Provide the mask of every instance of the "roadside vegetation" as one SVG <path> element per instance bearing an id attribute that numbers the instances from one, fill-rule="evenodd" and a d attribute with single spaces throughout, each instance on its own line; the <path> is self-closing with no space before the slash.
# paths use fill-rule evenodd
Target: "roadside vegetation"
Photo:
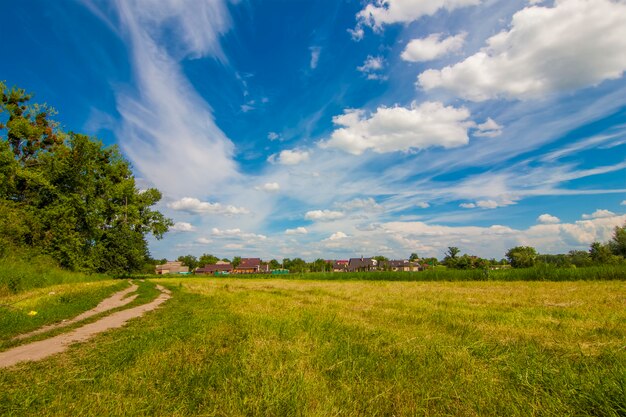
<path id="1" fill-rule="evenodd" d="M 348 282 L 185 278 L 158 280 L 175 294 L 162 308 L 118 330 L 99 336 L 98 340 L 72 347 L 68 352 L 39 363 L 26 364 L 0 371 L 0 414 L 7 415 L 255 415 L 379 416 L 386 415 L 589 415 L 618 416 L 626 414 L 626 349 L 626 311 L 622 305 L 626 287 L 624 281 L 530 282 Z"/>

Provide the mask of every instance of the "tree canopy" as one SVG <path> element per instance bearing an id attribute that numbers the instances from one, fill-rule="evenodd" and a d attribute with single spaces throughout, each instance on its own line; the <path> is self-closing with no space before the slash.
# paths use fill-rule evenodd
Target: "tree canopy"
<path id="1" fill-rule="evenodd" d="M 159 240 L 173 222 L 152 208 L 161 198 L 161 193 L 155 189 L 141 190 L 137 188 L 130 166 L 115 146 L 106 147 L 99 141 L 82 134 L 61 131 L 50 117 L 54 112 L 48 107 L 29 103 L 31 96 L 16 88 L 9 90 L 4 83 L 0 83 L 0 217 L 0 244 L 23 245 L 38 248 L 54 257 L 61 265 L 69 268 L 114 273 L 126 273 L 141 269 L 149 255 L 145 236 L 150 233 Z"/>

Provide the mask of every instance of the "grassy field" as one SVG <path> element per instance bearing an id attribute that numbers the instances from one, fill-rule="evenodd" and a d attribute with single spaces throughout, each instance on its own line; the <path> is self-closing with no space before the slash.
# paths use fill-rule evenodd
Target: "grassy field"
<path id="1" fill-rule="evenodd" d="M 38 254 L 34 251 L 29 251 L 25 249 L 12 249 L 12 251 L 8 251 L 0 256 L 0 297 L 18 293 L 38 288 L 43 288 L 59 284 L 78 283 L 91 282 L 101 280 L 110 280 L 110 277 L 103 275 L 79 273 L 65 270 L 59 267 L 57 263 L 47 256 Z"/>
<path id="2" fill-rule="evenodd" d="M 533 282 L 361 282 L 248 279 L 181 279 L 158 279 L 173 290 L 173 299 L 157 310 L 119 330 L 112 331 L 49 360 L 0 371 L 0 415 L 214 415 L 221 416 L 260 415 L 370 416 L 395 415 L 579 415 L 626 416 L 626 285 L 623 281 Z"/>

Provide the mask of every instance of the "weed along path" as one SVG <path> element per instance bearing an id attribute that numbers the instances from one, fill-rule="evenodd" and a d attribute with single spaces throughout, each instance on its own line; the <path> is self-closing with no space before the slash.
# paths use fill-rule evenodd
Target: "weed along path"
<path id="1" fill-rule="evenodd" d="M 163 303 L 171 298 L 171 292 L 158 284 L 157 289 L 161 292 L 159 296 L 151 302 L 121 311 L 116 312 L 92 323 L 87 324 L 72 331 L 43 340 L 16 347 L 0 353 L 0 368 L 4 368 L 12 366 L 20 362 L 27 361 L 36 361 L 64 351 L 72 344 L 85 341 L 98 334 L 107 330 L 121 327 L 131 319 L 140 317 L 144 314 L 157 308 Z"/>
<path id="2" fill-rule="evenodd" d="M 137 298 L 137 294 L 128 295 L 138 290 L 138 285 L 132 284 L 128 288 L 118 292 L 100 302 L 96 307 L 81 314 L 69 320 L 45 326 L 30 332 L 16 336 L 12 340 L 21 340 L 56 329 L 66 327 L 70 325 L 81 321 L 101 313 L 127 305 Z"/>

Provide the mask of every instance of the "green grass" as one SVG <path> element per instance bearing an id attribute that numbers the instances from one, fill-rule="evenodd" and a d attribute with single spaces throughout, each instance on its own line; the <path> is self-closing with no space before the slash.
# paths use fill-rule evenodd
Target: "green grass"
<path id="1" fill-rule="evenodd" d="M 304 280 L 372 281 L 422 281 L 426 282 L 435 281 L 562 281 L 626 280 L 626 265 L 612 265 L 577 268 L 558 268 L 544 265 L 531 268 L 492 270 L 475 269 L 471 270 L 464 270 L 448 269 L 444 267 L 437 267 L 425 271 L 413 272 L 376 271 L 366 272 L 331 272 L 299 273 L 279 276 L 281 279 Z M 273 279 L 278 277 L 268 274 L 252 274 L 248 275 L 228 275 L 219 277 L 218 279 L 227 279 L 231 278 L 240 279 Z M 154 276 L 151 278 L 168 277 L 164 276 Z M 206 278 L 216 278 L 212 276 Z"/>
<path id="2" fill-rule="evenodd" d="M 107 276 L 94 274 L 87 274 L 69 271 L 60 268 L 52 258 L 24 249 L 10 249 L 12 250 L 0 257 L 0 297 L 15 294 L 37 288 L 44 288 L 52 285 L 68 283 L 80 283 L 111 279 Z"/>
<path id="3" fill-rule="evenodd" d="M 71 318 L 96 306 L 100 301 L 114 293 L 121 290 L 129 285 L 126 281 L 113 280 L 88 283 L 62 284 L 34 290 L 10 296 L 0 297 L 0 341 L 8 339 L 14 336 L 34 330 L 42 326 Z M 37 314 L 33 316 L 27 314 L 34 310 Z"/>
<path id="4" fill-rule="evenodd" d="M 0 371 L 0 415 L 206 415 L 229 416 L 254 415 L 272 416 L 494 415 L 520 416 L 537 415 L 626 415 L 626 285 L 623 281 L 529 282 L 378 282 L 307 281 L 267 279 L 182 278 L 157 280 L 173 290 L 173 298 L 155 311 L 121 329 L 109 332 L 51 359 Z"/>
<path id="5" fill-rule="evenodd" d="M 111 280 L 91 283 L 66 284 L 35 290 L 15 296 L 0 298 L 0 351 L 19 345 L 28 343 L 34 340 L 41 340 L 97 320 L 116 311 L 133 307 L 151 301 L 160 293 L 153 283 L 136 281 L 138 288 L 136 292 L 131 294 L 137 294 L 136 299 L 127 305 L 96 315 L 72 325 L 57 329 L 27 339 L 16 341 L 10 339 L 15 336 L 34 330 L 48 324 L 56 323 L 73 317 L 96 306 L 99 302 L 116 292 L 128 287 L 128 281 Z M 37 311 L 35 317 L 27 314 L 31 311 Z"/>

